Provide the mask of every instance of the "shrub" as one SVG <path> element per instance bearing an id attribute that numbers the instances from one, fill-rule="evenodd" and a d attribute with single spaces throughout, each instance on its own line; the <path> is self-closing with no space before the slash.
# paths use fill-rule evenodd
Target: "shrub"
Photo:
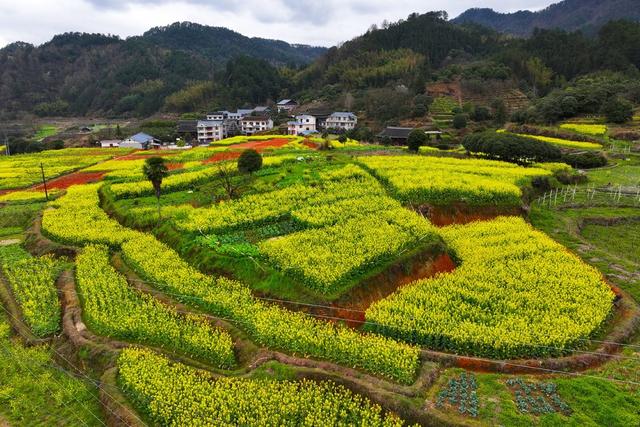
<path id="1" fill-rule="evenodd" d="M 607 165 L 607 160 L 605 156 L 601 153 L 597 152 L 587 152 L 583 153 L 571 153 L 563 155 L 562 161 L 576 168 L 585 169 L 601 167 Z"/>
<path id="2" fill-rule="evenodd" d="M 465 114 L 459 113 L 454 116 L 453 120 L 453 124 L 454 128 L 458 129 L 462 129 L 466 127 L 467 125 L 467 115 Z"/>
<path id="3" fill-rule="evenodd" d="M 252 149 L 244 150 L 238 160 L 238 171 L 245 173 L 252 173 L 258 171 L 262 166 L 262 157 L 257 151 Z"/>
<path id="4" fill-rule="evenodd" d="M 407 141 L 408 147 L 410 151 L 418 152 L 419 148 L 427 143 L 428 139 L 424 131 L 420 129 L 414 129 L 409 135 Z"/>
<path id="5" fill-rule="evenodd" d="M 559 160 L 561 156 L 560 149 L 547 143 L 506 133 L 499 133 L 489 131 L 485 132 L 468 135 L 463 139 L 462 144 L 467 151 L 471 153 L 481 153 L 490 158 L 516 163 L 545 162 Z"/>
<path id="6" fill-rule="evenodd" d="M 606 115 L 607 121 L 615 123 L 624 123 L 632 119 L 633 115 L 633 104 L 625 99 L 618 97 L 611 97 L 608 101 L 604 103 L 601 112 Z"/>
<path id="7" fill-rule="evenodd" d="M 344 144 L 345 143 L 346 143 L 348 139 L 346 135 L 343 134 L 339 136 L 338 139 L 339 142 Z"/>

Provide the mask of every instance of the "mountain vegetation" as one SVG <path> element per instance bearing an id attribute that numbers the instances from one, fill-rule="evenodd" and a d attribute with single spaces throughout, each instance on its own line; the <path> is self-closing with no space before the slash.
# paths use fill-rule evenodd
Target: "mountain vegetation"
<path id="1" fill-rule="evenodd" d="M 40 46 L 19 42 L 11 44 L 0 50 L 0 110 L 13 113 L 32 112 L 42 116 L 85 115 L 147 116 L 166 107 L 172 110 L 187 91 L 192 96 L 210 96 L 218 87 L 224 87 L 227 94 L 223 101 L 251 102 L 256 98 L 264 100 L 274 96 L 274 76 L 277 67 L 287 66 L 294 69 L 309 62 L 324 52 L 324 48 L 294 45 L 279 41 L 245 37 L 230 30 L 189 23 L 178 23 L 165 27 L 152 29 L 141 36 L 125 39 L 97 34 L 69 33 L 55 36 L 52 40 Z M 243 70 L 249 62 L 261 77 L 246 77 Z M 254 92 L 266 82 L 265 93 Z M 258 79 L 256 85 L 246 84 L 251 79 Z M 249 93 L 253 98 L 244 100 L 245 92 Z"/>
<path id="2" fill-rule="evenodd" d="M 530 11 L 520 11 L 513 13 L 500 13 L 488 8 L 473 8 L 466 11 L 452 21 L 456 23 L 476 23 L 500 32 L 521 36 L 527 36 L 532 34 L 535 28 L 546 29 L 562 29 L 568 31 L 580 30 L 588 34 L 596 34 L 599 29 L 609 21 L 623 19 L 640 21 L 640 9 L 636 0 L 565 0 L 558 3 L 553 4 L 542 10 L 534 12 Z"/>
<path id="3" fill-rule="evenodd" d="M 580 114 L 602 114 L 621 122 L 631 117 L 634 105 L 640 104 L 640 23 L 629 20 L 612 20 L 602 11 L 622 7 L 621 0 L 596 2 L 587 1 L 572 14 L 565 12 L 574 0 L 569 0 L 535 13 L 546 14 L 559 10 L 573 18 L 574 25 L 557 24 L 565 29 L 534 29 L 528 38 L 515 37 L 463 19 L 449 21 L 446 12 L 415 13 L 397 22 L 374 26 L 361 36 L 330 49 L 291 45 L 278 41 L 244 37 L 229 30 L 190 23 L 178 23 L 123 40 L 110 36 L 72 33 L 60 35 L 39 47 L 17 42 L 0 50 L 0 111 L 14 116 L 25 112 L 45 116 L 147 117 L 155 113 L 199 113 L 214 109 L 231 109 L 273 102 L 279 98 L 293 97 L 302 104 L 321 105 L 325 109 L 356 111 L 374 128 L 422 119 L 430 112 L 452 121 L 457 116 L 458 127 L 465 130 L 468 119 L 478 122 L 491 120 L 499 126 L 510 118 L 519 123 L 552 122 Z M 428 88 L 435 84 L 459 88 L 450 105 L 432 105 L 435 96 Z M 589 22 L 600 22 L 594 34 L 571 30 L 586 27 Z M 513 92 L 520 98 L 516 106 L 507 102 Z"/>

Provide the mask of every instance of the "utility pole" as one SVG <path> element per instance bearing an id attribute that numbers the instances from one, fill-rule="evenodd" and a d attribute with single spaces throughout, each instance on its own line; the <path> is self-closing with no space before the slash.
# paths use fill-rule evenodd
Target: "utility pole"
<path id="1" fill-rule="evenodd" d="M 44 170 L 43 163 L 41 162 L 40 164 L 42 179 L 43 184 L 45 193 L 45 197 L 48 202 L 48 194 L 47 187 Z"/>

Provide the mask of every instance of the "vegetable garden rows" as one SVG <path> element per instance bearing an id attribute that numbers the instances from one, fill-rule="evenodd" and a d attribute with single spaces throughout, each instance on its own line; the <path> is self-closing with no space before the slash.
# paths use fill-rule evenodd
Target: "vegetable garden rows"
<path id="1" fill-rule="evenodd" d="M 398 401 L 423 395 L 431 365 L 421 357 L 421 348 L 495 359 L 543 358 L 567 355 L 611 325 L 615 296 L 599 272 L 520 218 L 503 216 L 488 221 L 438 228 L 408 206 L 465 206 L 511 208 L 522 205 L 523 190 L 535 178 L 551 178 L 567 165 L 542 165 L 526 168 L 503 162 L 419 156 L 369 156 L 335 159 L 315 154 L 300 164 L 299 155 L 286 152 L 265 157 L 264 168 L 243 191 L 240 197 L 227 201 L 189 202 L 190 198 L 217 179 L 220 169 L 200 163 L 218 148 L 176 154 L 167 161 L 182 165 L 164 180 L 163 226 L 154 227 L 156 209 L 146 201 L 153 189 L 140 172 L 143 161 L 101 158 L 86 170 L 108 172 L 103 183 L 72 186 L 47 204 L 41 219 L 41 233 L 58 244 L 75 247 L 75 289 L 80 299 L 83 321 L 93 334 L 130 344 L 107 363 L 117 368 L 117 386 L 148 423 L 163 425 L 254 425 L 258 420 L 265 425 L 403 425 L 403 419 L 392 412 L 404 409 L 400 416 L 422 423 L 439 419 L 424 408 L 410 410 Z M 370 306 L 361 330 L 280 306 L 255 290 L 259 280 L 286 280 L 319 305 L 342 297 L 364 280 L 417 253 L 446 250 L 459 266 L 452 272 L 416 280 Z M 48 337 L 61 331 L 60 304 L 55 282 L 61 271 L 71 267 L 70 261 L 47 255 L 34 258 L 14 245 L 0 249 L 3 273 L 26 323 L 37 336 Z M 261 348 L 281 352 L 296 360 L 307 359 L 314 373 L 281 362 L 263 370 L 260 354 L 245 346 L 249 341 Z M 128 278 L 111 263 L 116 252 L 138 278 L 169 299 L 161 301 L 145 291 L 134 289 Z M 260 276 L 253 284 L 234 277 L 229 259 L 254 265 Z M 207 274 L 192 265 L 202 253 L 220 262 L 225 274 Z M 2 201 L 12 205 L 40 203 L 40 198 L 23 191 Z M 478 414 L 478 397 L 474 388 L 472 409 L 461 413 Z M 138 217 L 144 227 L 138 230 L 123 226 Z M 340 367 L 352 369 L 344 378 L 337 377 Z M 170 238 L 174 233 L 180 236 L 179 244 Z M 457 394 L 446 395 L 454 405 Z"/>

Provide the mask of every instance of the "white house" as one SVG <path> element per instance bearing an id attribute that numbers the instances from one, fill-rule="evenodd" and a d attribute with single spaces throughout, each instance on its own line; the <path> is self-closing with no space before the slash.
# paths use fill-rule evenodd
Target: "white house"
<path id="1" fill-rule="evenodd" d="M 206 144 L 223 139 L 227 137 L 227 128 L 224 121 L 220 120 L 199 120 L 197 126 L 197 136 L 199 144 Z"/>
<path id="2" fill-rule="evenodd" d="M 118 148 L 122 142 L 121 140 L 103 140 L 98 142 L 99 145 L 100 143 L 101 148 Z"/>
<path id="3" fill-rule="evenodd" d="M 227 119 L 228 115 L 228 111 L 216 111 L 218 112 L 207 113 L 206 118 L 206 120 L 217 121 L 221 121 Z"/>
<path id="4" fill-rule="evenodd" d="M 336 129 L 351 130 L 355 128 L 357 124 L 357 116 L 350 112 L 334 112 L 326 119 L 325 126 L 326 129 Z"/>
<path id="5" fill-rule="evenodd" d="M 280 101 L 276 105 L 278 113 L 283 112 L 289 112 L 296 108 L 299 104 L 295 101 L 290 99 L 284 99 Z"/>
<path id="6" fill-rule="evenodd" d="M 273 128 L 273 122 L 270 118 L 263 116 L 246 116 L 240 120 L 241 133 L 245 135 L 252 135 L 256 133 L 265 131 Z"/>
<path id="7" fill-rule="evenodd" d="M 148 134 L 141 132 L 140 133 L 133 135 L 122 141 L 119 145 L 119 147 L 124 148 L 144 149 L 144 150 L 148 149 L 152 147 L 158 147 L 161 145 L 159 140 Z"/>
<path id="8" fill-rule="evenodd" d="M 299 115 L 295 117 L 295 121 L 290 121 L 287 123 L 288 127 L 288 135 L 298 135 L 305 134 L 317 131 L 316 124 L 316 117 L 309 115 Z"/>

